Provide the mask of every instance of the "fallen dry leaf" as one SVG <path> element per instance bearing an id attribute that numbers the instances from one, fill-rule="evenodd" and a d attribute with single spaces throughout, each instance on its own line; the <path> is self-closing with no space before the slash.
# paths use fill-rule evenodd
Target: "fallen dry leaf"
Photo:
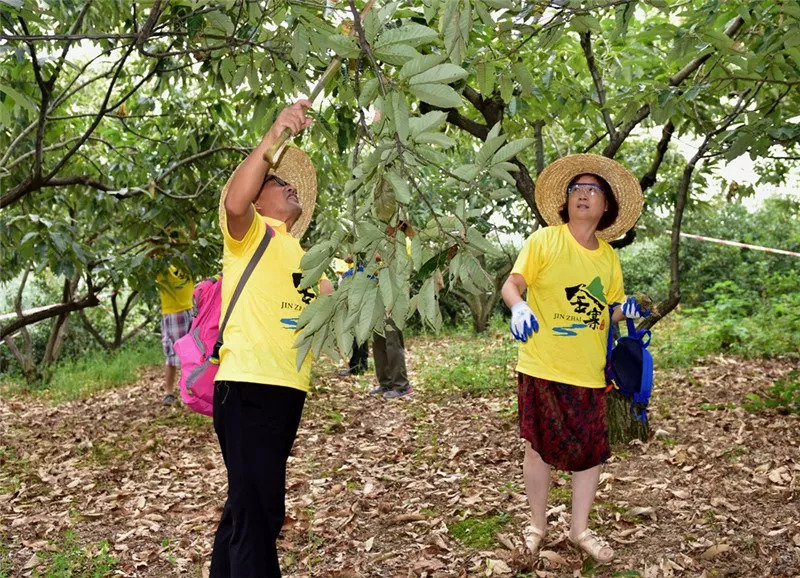
<path id="1" fill-rule="evenodd" d="M 730 546 L 727 544 L 715 544 L 707 549 L 701 554 L 701 558 L 705 560 L 709 560 L 720 554 L 725 552 L 729 550 Z"/>

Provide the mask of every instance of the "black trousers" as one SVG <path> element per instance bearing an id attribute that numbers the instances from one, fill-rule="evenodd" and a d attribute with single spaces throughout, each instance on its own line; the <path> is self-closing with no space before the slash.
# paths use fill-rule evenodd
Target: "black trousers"
<path id="1" fill-rule="evenodd" d="M 210 578 L 269 578 L 281 576 L 276 544 L 285 516 L 285 496 L 286 464 L 298 429 L 306 394 L 294 388 L 261 384 L 222 381 L 215 385 L 213 409 L 214 426 L 227 470 L 228 495 L 214 541 L 210 573 Z"/>
<path id="2" fill-rule="evenodd" d="M 358 346 L 358 342 L 354 339 L 353 344 L 353 348 L 351 357 L 349 361 L 349 369 L 361 372 L 366 371 L 368 364 L 368 358 L 369 352 L 368 341 Z"/>

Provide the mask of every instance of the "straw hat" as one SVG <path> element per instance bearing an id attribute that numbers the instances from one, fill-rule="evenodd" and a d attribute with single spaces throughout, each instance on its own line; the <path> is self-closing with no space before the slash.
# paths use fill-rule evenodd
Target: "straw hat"
<path id="1" fill-rule="evenodd" d="M 547 166 L 538 177 L 535 188 L 535 200 L 537 208 L 549 226 L 563 224 L 559 212 L 567 198 L 567 187 L 575 177 L 584 174 L 595 174 L 606 180 L 611 188 L 619 207 L 619 212 L 615 221 L 605 229 L 596 231 L 596 235 L 603 240 L 611 241 L 620 237 L 633 227 L 641 215 L 643 204 L 642 190 L 636 177 L 618 162 L 603 156 L 594 154 L 575 154 L 560 159 Z"/>
<path id="2" fill-rule="evenodd" d="M 293 225 L 290 232 L 295 238 L 300 239 L 307 229 L 313 217 L 317 194 L 317 183 L 316 172 L 312 162 L 306 153 L 295 147 L 287 147 L 281 156 L 278 164 L 271 168 L 268 174 L 273 174 L 293 185 L 297 189 L 299 200 L 303 210 L 301 215 Z M 229 179 L 222 191 L 219 204 L 219 216 L 220 226 L 224 233 L 226 220 L 225 202 L 231 178 Z"/>

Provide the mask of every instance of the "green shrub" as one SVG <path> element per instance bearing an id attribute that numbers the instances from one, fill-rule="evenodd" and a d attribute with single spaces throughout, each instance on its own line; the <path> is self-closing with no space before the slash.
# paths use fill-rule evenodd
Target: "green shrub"
<path id="1" fill-rule="evenodd" d="M 792 370 L 786 378 L 776 381 L 763 397 L 753 393 L 747 395 L 748 402 L 742 406 L 751 411 L 758 411 L 766 408 L 777 409 L 780 411 L 788 413 L 800 413 L 800 371 L 796 370 Z"/>

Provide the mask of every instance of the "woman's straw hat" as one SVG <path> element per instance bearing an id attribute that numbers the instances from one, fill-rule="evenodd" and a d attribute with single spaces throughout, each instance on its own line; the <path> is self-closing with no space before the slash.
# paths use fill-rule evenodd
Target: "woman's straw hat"
<path id="1" fill-rule="evenodd" d="M 281 156 L 278 164 L 269 170 L 269 174 L 273 174 L 292 185 L 297 189 L 299 200 L 303 210 L 301 215 L 293 225 L 290 232 L 295 238 L 300 239 L 306 231 L 313 217 L 317 194 L 317 183 L 316 172 L 312 162 L 308 155 L 300 149 L 295 147 L 287 147 Z M 219 205 L 219 213 L 220 227 L 225 231 L 226 213 L 224 208 L 230 182 L 230 178 L 222 190 Z"/>
<path id="2" fill-rule="evenodd" d="M 618 162 L 603 156 L 594 154 L 575 154 L 560 159 L 547 166 L 539 175 L 535 185 L 535 200 L 537 208 L 549 226 L 563 224 L 559 212 L 567 199 L 567 187 L 575 177 L 584 174 L 593 174 L 601 177 L 607 181 L 611 188 L 619 207 L 619 212 L 615 221 L 605 229 L 596 231 L 596 235 L 605 241 L 611 241 L 620 237 L 633 227 L 641 215 L 643 204 L 642 190 L 636 177 Z"/>

